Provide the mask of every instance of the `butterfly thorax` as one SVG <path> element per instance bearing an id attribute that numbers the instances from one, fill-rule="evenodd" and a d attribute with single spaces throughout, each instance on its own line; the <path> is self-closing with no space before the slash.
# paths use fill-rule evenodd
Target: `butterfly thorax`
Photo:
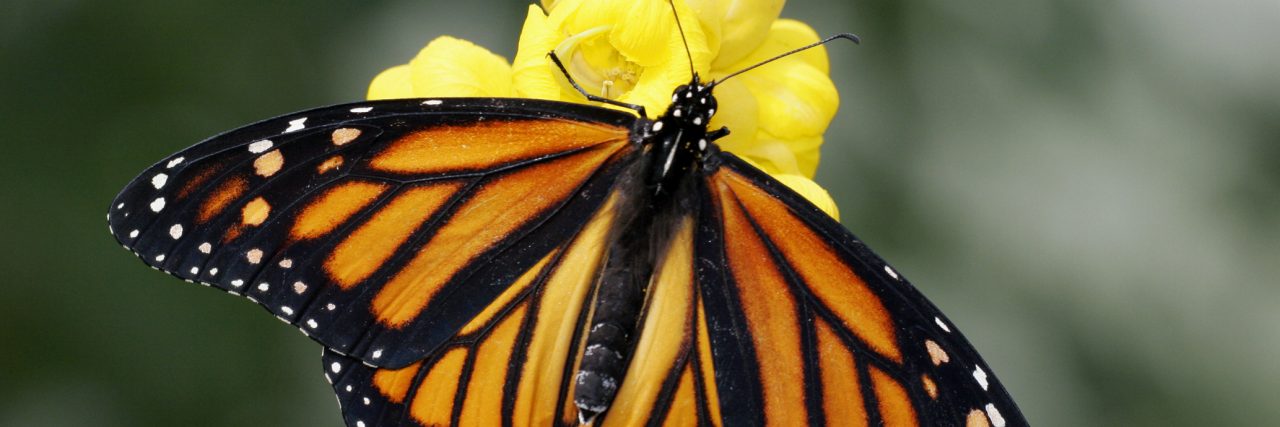
<path id="1" fill-rule="evenodd" d="M 708 132 L 707 125 L 717 109 L 717 102 L 711 91 L 711 86 L 702 84 L 696 75 L 689 84 L 678 86 L 672 96 L 672 103 L 664 114 L 649 125 L 646 142 L 653 145 L 648 151 L 651 156 L 648 184 L 656 194 L 666 194 L 674 190 L 682 177 L 690 171 L 703 156 L 715 140 L 728 134 L 726 129 Z"/>

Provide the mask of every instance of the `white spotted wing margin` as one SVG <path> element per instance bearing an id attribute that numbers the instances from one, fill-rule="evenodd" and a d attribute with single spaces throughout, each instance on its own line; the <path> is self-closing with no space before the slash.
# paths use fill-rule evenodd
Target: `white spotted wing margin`
<path id="1" fill-rule="evenodd" d="M 633 154 L 634 143 L 627 138 L 636 118 L 626 113 L 575 104 L 521 99 L 462 99 L 377 101 L 327 107 L 284 115 L 218 135 L 157 162 L 127 185 L 109 206 L 108 227 L 118 242 L 152 267 L 182 279 L 246 297 L 329 348 L 374 365 L 400 367 L 423 358 L 503 291 L 503 287 L 474 285 L 497 282 L 539 260 L 584 223 L 579 219 L 562 226 L 552 218 L 570 216 L 589 217 L 603 202 L 620 163 Z M 478 194 L 495 190 L 523 172 L 570 163 L 579 167 L 581 180 L 562 183 L 565 198 L 549 199 L 535 212 L 525 212 L 509 233 L 485 246 L 472 246 L 474 257 L 441 282 L 436 297 L 418 308 L 421 315 L 377 320 L 372 303 L 382 287 L 429 245 L 429 240 Z M 479 165 L 428 172 L 373 167 L 371 160 L 387 152 L 389 143 L 426 128 L 471 126 L 507 122 L 513 129 L 532 122 L 582 130 L 585 135 L 618 135 L 534 153 Z M 358 279 L 343 281 L 324 266 L 337 246 L 411 190 L 449 184 L 437 210 L 422 214 L 416 226 L 406 226 L 400 244 L 378 248 L 389 255 Z M 334 196 L 308 224 L 301 225 L 305 211 L 340 189 L 353 190 Z M 488 134 L 495 145 L 528 141 L 506 141 Z M 341 206 L 355 206 L 347 212 L 334 211 Z"/>

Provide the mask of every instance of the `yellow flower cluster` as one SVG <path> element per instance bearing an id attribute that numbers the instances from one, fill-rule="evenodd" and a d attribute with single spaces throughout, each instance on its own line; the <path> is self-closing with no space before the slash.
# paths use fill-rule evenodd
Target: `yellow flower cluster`
<path id="1" fill-rule="evenodd" d="M 784 0 L 671 0 L 580 0 L 543 0 L 542 7 L 531 5 L 520 36 L 516 57 L 511 62 L 465 40 L 442 36 L 429 43 L 409 63 L 389 68 L 373 79 L 368 92 L 369 99 L 432 97 L 521 97 L 586 103 L 585 98 L 571 87 L 546 54 L 554 51 L 564 62 L 569 72 L 588 92 L 627 103 L 643 105 L 651 116 L 665 111 L 674 87 L 690 82 L 689 60 L 704 81 L 719 78 L 791 49 L 819 41 L 817 33 L 801 21 L 778 19 Z M 835 114 L 839 98 L 831 80 L 825 48 L 819 47 L 783 59 L 730 79 L 715 89 L 720 108 L 710 124 L 711 128 L 727 126 L 733 133 L 717 142 L 721 148 L 742 157 L 798 192 L 834 217 L 838 212 L 827 192 L 813 182 L 824 132 Z M 688 50 L 677 29 L 672 3 L 683 27 Z"/>

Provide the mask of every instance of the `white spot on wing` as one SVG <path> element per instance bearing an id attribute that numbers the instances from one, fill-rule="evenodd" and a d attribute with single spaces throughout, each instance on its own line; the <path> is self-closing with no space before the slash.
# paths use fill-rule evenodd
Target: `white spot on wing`
<path id="1" fill-rule="evenodd" d="M 284 131 L 285 133 L 294 132 L 305 128 L 305 123 L 307 119 L 305 117 L 289 121 L 289 125 Z"/>
<path id="2" fill-rule="evenodd" d="M 282 306 L 281 305 L 280 310 L 287 315 L 291 315 L 295 312 L 294 311 L 291 307 L 287 306 Z"/>
<path id="3" fill-rule="evenodd" d="M 235 279 L 230 282 L 231 286 L 236 287 L 240 287 L 243 285 L 244 281 L 240 279 Z"/>
<path id="4" fill-rule="evenodd" d="M 268 291 L 270 287 L 269 283 L 265 282 L 261 282 L 257 287 L 258 290 L 263 292 Z"/>
<path id="5" fill-rule="evenodd" d="M 126 205 L 122 202 L 115 207 L 118 209 L 124 209 L 122 208 Z"/>
<path id="6" fill-rule="evenodd" d="M 167 183 L 168 175 L 163 173 L 159 173 L 152 177 L 151 183 L 155 189 L 160 189 Z"/>
<path id="7" fill-rule="evenodd" d="M 435 106 L 440 105 L 444 102 L 441 100 L 436 99 L 434 100 L 427 100 L 422 103 L 424 105 Z"/>
<path id="8" fill-rule="evenodd" d="M 373 352 L 372 353 L 372 358 L 376 359 L 380 358 L 383 352 L 381 349 L 378 349 Z"/>
<path id="9" fill-rule="evenodd" d="M 183 162 L 185 159 L 185 157 L 177 157 L 168 162 L 166 167 L 168 168 L 172 168 Z"/>
<path id="10" fill-rule="evenodd" d="M 371 400 L 367 397 L 363 397 L 362 400 L 363 404 L 365 405 L 369 405 L 371 404 Z"/>
<path id="11" fill-rule="evenodd" d="M 165 254 L 160 254 L 154 257 L 155 261 L 159 262 L 163 261 L 166 257 Z"/>
<path id="12" fill-rule="evenodd" d="M 942 329 L 947 332 L 951 332 L 951 331 L 947 325 L 943 321 L 943 320 L 938 317 L 935 317 L 935 323 Z"/>
<path id="13" fill-rule="evenodd" d="M 341 364 L 338 362 L 333 362 L 330 367 L 331 372 L 335 373 L 336 374 L 341 372 L 342 368 Z"/>
<path id="14" fill-rule="evenodd" d="M 197 275 L 199 271 L 199 267 L 191 267 L 190 272 L 191 275 Z"/>
<path id="15" fill-rule="evenodd" d="M 170 236 L 175 240 L 180 238 L 183 234 L 183 228 L 181 224 L 174 224 L 169 230 Z"/>
<path id="16" fill-rule="evenodd" d="M 330 311 L 332 311 L 336 309 L 336 305 L 332 303 L 328 303 L 327 305 L 326 303 L 326 309 Z"/>
<path id="17" fill-rule="evenodd" d="M 987 390 L 989 385 L 987 379 L 987 374 L 979 367 L 975 367 L 975 369 L 973 372 L 973 376 L 978 383 L 983 389 L 983 390 Z"/>
<path id="18" fill-rule="evenodd" d="M 207 254 L 211 253 L 211 249 L 212 249 L 211 245 L 209 242 L 205 242 L 200 245 L 199 244 L 198 250 L 202 253 Z"/>
<path id="19" fill-rule="evenodd" d="M 359 427 L 366 427 L 365 423 L 362 421 L 357 421 L 356 426 Z"/>
<path id="20" fill-rule="evenodd" d="M 314 319 L 308 319 L 306 322 L 309 328 L 315 329 L 318 328 L 318 324 L 316 320 Z M 334 372 L 337 373 L 337 371 Z"/>
<path id="21" fill-rule="evenodd" d="M 279 267 L 288 269 L 292 267 L 293 263 L 293 262 L 290 258 L 286 258 L 284 259 L 283 259 L 278 263 Z"/>
<path id="22" fill-rule="evenodd" d="M 893 270 L 890 266 L 886 265 L 884 267 L 884 271 L 891 276 L 896 280 L 900 279 L 898 275 L 895 270 Z"/>
<path id="23" fill-rule="evenodd" d="M 130 232 L 129 235 L 130 238 L 135 238 L 139 236 L 140 231 L 136 229 Z"/>
<path id="24" fill-rule="evenodd" d="M 663 122 L 659 121 L 656 121 L 652 126 L 652 131 L 657 132 L 657 131 L 661 131 L 662 128 L 663 130 Z"/>
<path id="25" fill-rule="evenodd" d="M 263 139 L 249 144 L 248 149 L 251 153 L 257 154 L 262 153 L 269 149 L 273 146 L 273 142 L 268 139 Z"/>
<path id="26" fill-rule="evenodd" d="M 154 212 L 160 212 L 164 208 L 166 203 L 164 197 L 158 197 L 150 203 L 150 209 Z"/>
<path id="27" fill-rule="evenodd" d="M 217 274 L 218 273 L 218 269 L 216 268 L 211 268 L 208 272 L 209 275 L 212 276 Z"/>
<path id="28" fill-rule="evenodd" d="M 347 385 L 345 388 L 346 393 L 347 392 L 349 392 L 353 391 L 353 387 L 351 385 Z"/>
<path id="29" fill-rule="evenodd" d="M 246 252 L 245 256 L 247 260 L 250 264 L 257 264 L 260 262 L 263 255 L 263 251 L 259 249 L 255 248 Z"/>
<path id="30" fill-rule="evenodd" d="M 350 112 L 355 113 L 365 113 L 369 112 L 374 108 L 372 107 L 357 107 L 349 110 Z"/>
<path id="31" fill-rule="evenodd" d="M 987 414 L 991 421 L 994 427 L 1003 427 L 1006 425 L 1006 421 L 1001 414 L 997 408 L 993 404 L 989 403 L 985 407 Z"/>
<path id="32" fill-rule="evenodd" d="M 293 290 L 298 294 L 301 294 L 305 292 L 307 288 L 307 285 L 300 281 L 296 281 L 292 286 Z"/>

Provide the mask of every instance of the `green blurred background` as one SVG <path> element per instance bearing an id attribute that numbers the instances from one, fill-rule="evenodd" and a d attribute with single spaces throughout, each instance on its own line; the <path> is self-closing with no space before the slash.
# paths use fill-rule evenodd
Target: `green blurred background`
<path id="1" fill-rule="evenodd" d="M 828 135 L 819 179 L 839 200 L 843 221 L 943 308 L 982 351 L 1032 422 L 1040 426 L 1259 425 L 1280 421 L 1280 193 L 1280 1 L 1226 0 L 1210 4 L 1188 0 L 839 0 L 793 1 L 783 12 L 826 33 L 853 31 L 864 37 L 863 46 L 832 45 L 832 77 L 841 89 L 843 106 Z M 511 58 L 526 2 L 323 1 L 119 2 L 6 0 L 0 15 L 0 197 L 5 251 L 0 264 L 0 426 L 254 425 L 339 426 L 338 409 L 320 373 L 319 346 L 247 302 L 148 270 L 108 236 L 103 217 L 109 201 L 134 174 L 171 152 L 231 127 L 303 108 L 361 99 L 369 78 L 385 67 L 404 62 L 434 36 L 448 34 L 471 40 Z"/>

